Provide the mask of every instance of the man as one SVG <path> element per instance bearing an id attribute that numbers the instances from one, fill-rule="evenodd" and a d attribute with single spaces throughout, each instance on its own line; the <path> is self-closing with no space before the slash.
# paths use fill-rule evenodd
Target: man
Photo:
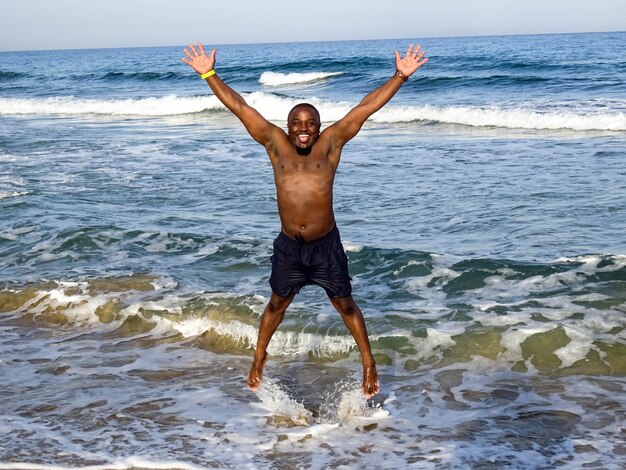
<path id="1" fill-rule="evenodd" d="M 295 295 L 303 285 L 317 284 L 323 287 L 354 339 L 361 354 L 363 369 L 362 389 L 367 399 L 379 392 L 379 381 L 362 313 L 352 297 L 346 257 L 342 247 L 333 212 L 333 182 L 344 145 L 357 134 L 366 120 L 388 102 L 410 76 L 428 60 L 419 46 L 410 45 L 404 57 L 395 51 L 396 72 L 386 83 L 368 95 L 344 117 L 320 133 L 321 122 L 318 110 L 308 103 L 297 104 L 288 114 L 287 133 L 267 120 L 218 77 L 214 70 L 216 48 L 207 56 L 201 43 L 196 46 L 190 44 L 184 51 L 188 58 L 181 59 L 205 79 L 217 98 L 240 119 L 253 139 L 265 147 L 273 168 L 281 227 L 281 232 L 274 242 L 270 283 L 272 290 L 271 297 L 262 315 L 254 358 L 247 380 L 248 387 L 255 392 L 261 384 L 267 346 Z"/>

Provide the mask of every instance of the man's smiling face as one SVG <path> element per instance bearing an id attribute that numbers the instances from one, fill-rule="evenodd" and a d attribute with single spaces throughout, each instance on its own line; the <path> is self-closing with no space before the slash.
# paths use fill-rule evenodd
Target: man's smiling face
<path id="1" fill-rule="evenodd" d="M 319 113 L 313 106 L 306 104 L 301 104 L 295 106 L 290 112 L 288 118 L 288 137 L 290 142 L 299 150 L 309 150 L 319 137 L 321 123 Z"/>

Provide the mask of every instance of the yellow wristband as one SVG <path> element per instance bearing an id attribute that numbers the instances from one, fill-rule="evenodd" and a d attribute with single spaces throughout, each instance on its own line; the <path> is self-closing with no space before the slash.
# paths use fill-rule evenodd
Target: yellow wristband
<path id="1" fill-rule="evenodd" d="M 215 72 L 214 68 L 206 73 L 202 74 L 201 77 L 203 79 L 205 79 L 217 73 Z"/>

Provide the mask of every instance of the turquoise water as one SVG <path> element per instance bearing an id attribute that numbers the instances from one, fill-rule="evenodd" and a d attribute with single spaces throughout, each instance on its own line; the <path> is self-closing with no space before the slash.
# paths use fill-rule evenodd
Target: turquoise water
<path id="1" fill-rule="evenodd" d="M 357 393 L 360 365 L 352 340 L 320 289 L 306 287 L 296 299 L 271 344 L 266 387 L 256 396 L 244 387 L 262 309 L 268 298 L 271 243 L 279 230 L 271 168 L 264 152 L 180 59 L 183 47 L 0 53 L 0 396 L 0 468 L 41 465 L 45 468 L 319 468 L 364 465 L 393 468 L 621 468 L 626 461 L 624 426 L 626 271 L 626 176 L 623 163 L 626 147 L 626 33 L 595 34 L 423 40 L 430 60 L 345 148 L 335 187 L 335 211 L 354 281 L 354 295 L 364 311 L 381 375 L 382 393 L 367 405 Z M 305 99 L 319 106 L 324 125 L 338 119 L 393 72 L 393 49 L 405 49 L 407 40 L 230 46 L 218 47 L 217 72 L 265 116 L 282 126 L 290 106 Z M 45 84 L 30 71 L 47 69 Z"/>

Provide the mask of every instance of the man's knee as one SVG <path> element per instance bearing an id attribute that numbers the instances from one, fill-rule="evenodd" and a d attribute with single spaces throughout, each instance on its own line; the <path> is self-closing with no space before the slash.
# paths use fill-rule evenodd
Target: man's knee
<path id="1" fill-rule="evenodd" d="M 293 296 L 286 298 L 279 296 L 274 293 L 273 292 L 267 306 L 267 311 L 271 314 L 275 315 L 279 314 L 282 315 L 285 311 L 291 302 Z"/>
<path id="2" fill-rule="evenodd" d="M 335 299 L 331 299 L 331 301 L 335 307 L 342 315 L 351 316 L 360 311 L 352 296 L 340 298 Z"/>

